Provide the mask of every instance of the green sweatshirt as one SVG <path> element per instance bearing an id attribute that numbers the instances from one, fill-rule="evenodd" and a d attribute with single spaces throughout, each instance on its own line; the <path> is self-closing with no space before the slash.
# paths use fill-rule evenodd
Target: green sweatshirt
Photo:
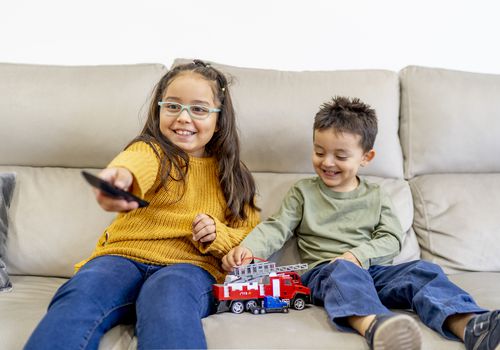
<path id="1" fill-rule="evenodd" d="M 390 199 L 377 184 L 368 183 L 362 179 L 355 190 L 348 192 L 335 192 L 328 188 L 318 176 L 298 181 L 287 193 L 278 212 L 255 227 L 240 245 L 250 249 L 256 257 L 267 258 L 283 246 L 285 242 L 295 234 L 297 238 L 297 243 L 302 262 L 307 263 L 312 268 L 322 262 L 328 261 L 349 251 L 361 262 L 364 269 L 373 265 L 390 264 L 401 248 L 403 234 L 400 222 L 393 211 Z"/>

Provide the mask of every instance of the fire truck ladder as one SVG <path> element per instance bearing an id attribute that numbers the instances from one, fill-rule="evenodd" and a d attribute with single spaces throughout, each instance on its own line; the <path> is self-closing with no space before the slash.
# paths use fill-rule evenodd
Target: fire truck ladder
<path id="1" fill-rule="evenodd" d="M 250 264 L 244 266 L 240 266 L 233 268 L 233 275 L 237 276 L 241 280 L 247 281 L 268 275 L 272 272 L 283 272 L 303 270 L 308 268 L 308 264 L 296 264 L 281 266 L 276 267 L 276 263 L 272 262 L 262 262 L 258 263 Z"/>

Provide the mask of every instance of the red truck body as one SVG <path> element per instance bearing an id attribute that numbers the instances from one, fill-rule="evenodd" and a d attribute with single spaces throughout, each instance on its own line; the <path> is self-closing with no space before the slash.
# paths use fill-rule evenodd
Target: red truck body
<path id="1" fill-rule="evenodd" d="M 303 309 L 306 303 L 310 303 L 310 289 L 302 285 L 299 275 L 295 272 L 289 271 L 281 273 L 271 273 L 256 280 L 245 282 L 233 282 L 213 285 L 213 292 L 218 305 L 218 312 L 231 310 L 232 312 L 239 313 L 245 310 L 249 310 L 250 306 L 260 306 L 265 296 L 279 297 L 282 301 L 286 301 L 289 306 L 299 310 Z"/>

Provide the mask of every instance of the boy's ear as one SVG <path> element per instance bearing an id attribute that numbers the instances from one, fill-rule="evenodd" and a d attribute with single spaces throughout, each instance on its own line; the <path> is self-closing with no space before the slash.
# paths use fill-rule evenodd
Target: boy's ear
<path id="1" fill-rule="evenodd" d="M 375 150 L 373 149 L 371 149 L 363 155 L 363 160 L 362 158 L 361 166 L 363 166 L 363 167 L 367 165 L 372 161 L 376 154 Z"/>

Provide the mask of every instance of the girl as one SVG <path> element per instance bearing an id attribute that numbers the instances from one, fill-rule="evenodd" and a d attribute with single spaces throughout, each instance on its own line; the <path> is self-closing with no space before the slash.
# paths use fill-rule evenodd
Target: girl
<path id="1" fill-rule="evenodd" d="M 235 116 L 226 79 L 222 73 L 201 61 L 196 60 L 192 63 L 173 68 L 157 83 L 144 130 L 100 174 L 101 178 L 150 202 L 149 206 L 139 209 L 137 203 L 111 198 L 96 190 L 96 199 L 103 209 L 120 213 L 100 238 L 92 255 L 75 267 L 79 271 L 57 291 L 46 314 L 28 341 L 25 349 L 97 349 L 102 334 L 119 323 L 136 322 L 135 330 L 139 349 L 207 348 L 201 320 L 214 312 L 212 290 L 212 284 L 224 280 L 220 260 L 232 247 L 236 246 L 257 223 L 259 216 L 254 200 L 256 190 L 253 178 L 239 157 L 239 143 L 235 122 Z"/>

